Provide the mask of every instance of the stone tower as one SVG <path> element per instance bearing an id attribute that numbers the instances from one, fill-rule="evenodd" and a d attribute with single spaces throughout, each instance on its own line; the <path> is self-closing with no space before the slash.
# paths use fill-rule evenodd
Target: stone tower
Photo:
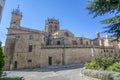
<path id="1" fill-rule="evenodd" d="M 10 26 L 10 28 L 19 28 L 20 27 L 20 23 L 22 18 L 22 13 L 21 13 L 18 5 L 17 9 L 13 10 L 12 12 L 12 16 Z"/>
<path id="2" fill-rule="evenodd" d="M 50 34 L 55 32 L 59 30 L 59 21 L 53 18 L 46 20 L 45 23 L 45 32 L 46 32 Z"/>
<path id="3" fill-rule="evenodd" d="M 108 33 L 106 33 L 105 38 L 108 39 Z"/>
<path id="4" fill-rule="evenodd" d="M 16 40 L 17 35 L 18 37 L 17 33 L 20 31 L 18 31 L 20 27 L 20 23 L 21 21 L 22 15 L 20 11 L 19 6 L 18 7 L 18 8 L 12 11 L 12 14 L 11 21 L 10 25 L 8 29 L 7 40 L 6 38 L 5 48 L 4 53 L 5 51 L 5 56 L 7 56 L 7 59 L 5 61 L 6 65 L 5 63 L 6 69 L 7 69 L 11 70 L 13 67 L 13 63 L 14 65 L 13 60 L 14 55 Z"/>
<path id="5" fill-rule="evenodd" d="M 96 34 L 96 38 L 100 38 L 100 32 L 97 31 Z"/>

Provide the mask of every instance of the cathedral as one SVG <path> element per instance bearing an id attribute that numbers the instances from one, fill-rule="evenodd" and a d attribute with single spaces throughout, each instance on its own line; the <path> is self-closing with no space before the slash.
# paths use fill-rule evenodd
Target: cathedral
<path id="1" fill-rule="evenodd" d="M 114 55 L 118 56 L 120 55 L 120 51 L 119 47 L 118 42 L 112 42 L 110 41 L 114 38 L 109 38 L 107 33 L 104 38 L 101 38 L 99 32 L 96 33 L 96 37 L 95 39 L 91 39 L 84 37 L 75 37 L 73 33 L 68 30 L 60 30 L 59 20 L 58 20 L 54 18 L 49 18 L 46 20 L 45 21 L 45 29 L 44 31 L 36 30 L 28 28 L 21 26 L 21 25 L 22 14 L 18 6 L 18 8 L 12 11 L 12 15 L 10 25 L 8 28 L 7 38 L 6 41 L 4 49 L 5 59 L 5 65 L 4 69 L 7 70 L 25 69 L 32 68 L 39 68 L 51 66 L 57 66 L 70 64 L 81 63 L 89 62 L 93 56 L 100 55 L 110 56 Z"/>

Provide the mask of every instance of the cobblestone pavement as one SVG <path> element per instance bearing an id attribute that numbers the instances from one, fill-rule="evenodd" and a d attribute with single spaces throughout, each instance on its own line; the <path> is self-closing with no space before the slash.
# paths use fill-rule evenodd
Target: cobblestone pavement
<path id="1" fill-rule="evenodd" d="M 73 64 L 75 65 L 71 65 L 56 67 L 51 67 L 40 69 L 39 68 L 33 69 L 29 69 L 17 71 L 3 71 L 7 73 L 8 74 L 4 77 L 22 77 L 26 80 L 97 80 L 99 79 L 95 79 L 82 75 L 80 71 L 80 70 L 82 66 L 81 64 Z"/>

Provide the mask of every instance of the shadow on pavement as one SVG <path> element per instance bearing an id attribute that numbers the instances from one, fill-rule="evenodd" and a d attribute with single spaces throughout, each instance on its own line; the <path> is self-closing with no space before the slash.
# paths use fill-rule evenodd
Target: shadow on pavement
<path id="1" fill-rule="evenodd" d="M 82 68 L 84 67 L 84 63 L 79 63 L 81 64 L 73 64 L 69 65 L 55 66 L 51 66 L 44 68 L 36 68 L 28 69 L 16 70 L 13 71 L 28 71 L 29 72 L 30 71 L 35 72 L 33 71 L 38 72 L 45 72 L 54 71 L 55 72 L 65 70 L 75 69 Z"/>

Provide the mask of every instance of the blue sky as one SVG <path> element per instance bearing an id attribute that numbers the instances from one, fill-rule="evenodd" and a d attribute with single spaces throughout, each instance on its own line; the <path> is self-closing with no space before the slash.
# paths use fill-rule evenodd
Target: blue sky
<path id="1" fill-rule="evenodd" d="M 102 20 L 106 18 L 112 16 L 108 14 L 107 14 L 101 17 L 97 17 L 93 19 L 93 15 L 89 15 L 88 13 L 90 13 L 85 9 L 88 4 L 87 0 L 6 0 L 6 3 L 4 8 L 2 20 L 0 26 L 0 39 L 3 43 L 4 46 L 4 44 L 6 39 L 7 29 L 5 28 L 8 28 L 10 23 L 11 18 L 11 14 L 12 10 L 17 8 L 18 4 L 20 5 L 20 9 L 23 15 L 21 23 L 21 26 L 31 28 L 33 29 L 44 30 L 45 22 L 46 19 L 55 17 L 53 18 L 59 19 L 60 23 L 60 28 L 63 29 L 67 29 L 75 34 L 75 36 L 82 36 L 93 39 L 93 38 L 97 37 L 95 35 L 96 31 L 97 31 L 101 32 L 105 30 L 103 28 L 105 25 L 100 24 L 100 20 Z M 103 33 L 102 35 L 104 35 Z"/>

